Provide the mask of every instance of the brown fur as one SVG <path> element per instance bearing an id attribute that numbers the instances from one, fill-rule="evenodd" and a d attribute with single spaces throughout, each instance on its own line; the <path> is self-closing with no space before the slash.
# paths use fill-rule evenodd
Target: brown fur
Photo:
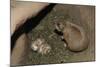
<path id="1" fill-rule="evenodd" d="M 83 29 L 84 28 L 79 27 L 79 26 L 68 21 L 69 22 L 62 23 L 64 22 L 61 23 L 60 21 L 60 24 L 65 24 L 60 26 L 65 26 L 63 27 L 58 28 L 58 29 L 62 28 L 61 31 L 63 33 L 63 37 L 65 41 L 68 45 L 68 48 L 72 51 L 81 51 L 87 48 L 88 44 L 87 40 L 88 42 L 87 38 L 88 40 L 86 33 Z"/>

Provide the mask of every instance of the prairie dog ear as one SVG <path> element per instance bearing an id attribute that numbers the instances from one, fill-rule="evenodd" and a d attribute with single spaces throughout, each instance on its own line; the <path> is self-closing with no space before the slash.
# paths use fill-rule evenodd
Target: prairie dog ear
<path id="1" fill-rule="evenodd" d="M 11 7 L 15 7 L 16 1 L 17 0 L 10 0 Z"/>

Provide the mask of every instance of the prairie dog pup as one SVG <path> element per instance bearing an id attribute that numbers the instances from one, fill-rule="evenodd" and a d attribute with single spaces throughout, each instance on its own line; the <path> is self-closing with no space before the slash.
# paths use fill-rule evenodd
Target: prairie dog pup
<path id="1" fill-rule="evenodd" d="M 72 51 L 81 51 L 87 48 L 88 46 L 88 39 L 86 33 L 83 28 L 78 26 L 79 25 L 74 24 L 69 21 L 65 22 L 60 22 L 56 23 L 56 28 L 58 31 L 63 33 L 63 38 L 67 44 L 69 49 Z"/>

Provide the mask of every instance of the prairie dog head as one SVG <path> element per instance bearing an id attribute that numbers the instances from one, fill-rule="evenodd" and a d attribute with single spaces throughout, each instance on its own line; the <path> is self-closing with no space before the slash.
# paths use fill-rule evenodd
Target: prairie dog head
<path id="1" fill-rule="evenodd" d="M 62 22 L 55 22 L 55 26 L 57 31 L 62 32 L 64 31 L 65 27 L 68 28 L 72 25 L 68 24 L 71 22 L 69 21 L 65 21 L 67 22 L 64 21 Z"/>
<path id="2" fill-rule="evenodd" d="M 55 26 L 57 31 L 62 32 L 63 31 L 65 26 L 65 22 L 55 22 Z"/>

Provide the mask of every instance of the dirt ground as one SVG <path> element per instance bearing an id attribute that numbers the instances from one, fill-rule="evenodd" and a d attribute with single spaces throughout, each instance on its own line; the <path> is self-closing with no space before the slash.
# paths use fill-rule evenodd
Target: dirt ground
<path id="1" fill-rule="evenodd" d="M 49 12 L 45 18 L 41 20 L 39 24 L 28 34 L 30 39 L 33 41 L 40 37 L 41 35 L 44 38 L 51 47 L 52 48 L 51 52 L 46 55 L 42 55 L 36 52 L 34 52 L 30 47 L 29 50 L 28 54 L 24 54 L 27 55 L 27 58 L 24 59 L 24 61 L 20 61 L 24 63 L 21 65 L 29 65 L 46 64 L 51 64 L 64 63 L 81 62 L 88 61 L 86 62 L 90 61 L 94 61 L 95 59 L 95 6 L 87 6 L 71 5 L 58 4 L 56 5 L 55 5 L 53 9 Z M 55 33 L 54 31 L 55 29 L 54 22 L 61 21 L 67 21 L 67 19 L 72 19 L 70 20 L 75 21 L 73 23 L 78 25 L 82 27 L 86 32 L 88 36 L 89 40 L 88 39 L 89 44 L 88 49 L 85 50 L 81 52 L 72 52 L 68 49 L 63 46 L 64 42 L 62 41 L 61 40 L 60 36 Z M 26 50 L 27 52 L 27 49 Z"/>

